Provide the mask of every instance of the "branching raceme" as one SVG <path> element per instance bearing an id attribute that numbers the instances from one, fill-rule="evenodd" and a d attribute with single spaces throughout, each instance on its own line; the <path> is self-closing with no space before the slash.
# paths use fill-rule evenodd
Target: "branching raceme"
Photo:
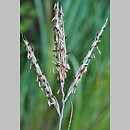
<path id="1" fill-rule="evenodd" d="M 61 111 L 59 105 L 59 104 L 56 98 L 53 94 L 51 88 L 43 71 L 41 70 L 36 58 L 34 54 L 34 50 L 30 45 L 26 38 L 23 35 L 23 40 L 25 44 L 28 54 L 27 53 L 27 58 L 31 60 L 32 64 L 31 63 L 31 67 L 33 67 L 37 74 L 37 80 L 42 91 L 43 89 L 47 98 L 48 104 L 49 106 L 54 105 L 55 108 L 59 116 L 59 123 L 58 130 L 61 130 L 61 127 L 63 116 L 65 104 L 71 94 L 72 93 L 74 92 L 78 83 L 82 77 L 82 76 L 87 70 L 89 64 L 92 58 L 95 58 L 94 50 L 97 49 L 99 53 L 100 54 L 101 54 L 100 49 L 99 51 L 98 45 L 101 41 L 100 39 L 104 30 L 105 29 L 107 25 L 108 19 L 106 19 L 106 20 L 100 31 L 96 34 L 95 38 L 92 43 L 91 47 L 89 51 L 85 57 L 81 65 L 78 69 L 75 76 L 73 81 L 66 95 L 65 94 L 64 90 L 65 78 L 67 78 L 67 73 L 70 68 L 69 64 L 67 62 L 68 53 L 66 49 L 65 38 L 66 38 L 64 28 L 64 23 L 63 19 L 64 13 L 63 15 L 62 7 L 59 8 L 59 4 L 57 3 L 55 3 L 54 7 L 55 15 L 52 21 L 54 21 L 54 39 L 55 49 L 52 51 L 55 52 L 54 56 L 56 60 L 55 61 L 56 68 L 57 70 L 58 76 L 57 78 L 60 84 L 61 88 L 60 88 L 62 96 L 62 102 Z M 69 124 L 69 128 L 70 126 L 71 120 L 70 120 Z M 72 120 L 72 112 L 71 114 L 71 118 Z M 73 112 L 73 109 L 72 110 Z"/>

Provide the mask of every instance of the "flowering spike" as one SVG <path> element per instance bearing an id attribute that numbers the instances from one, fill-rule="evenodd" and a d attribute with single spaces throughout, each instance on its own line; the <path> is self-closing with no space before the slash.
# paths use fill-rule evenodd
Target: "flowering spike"
<path id="1" fill-rule="evenodd" d="M 63 11 L 61 6 L 59 10 L 59 5 L 57 2 L 54 6 L 55 13 L 54 26 L 55 30 L 54 28 L 54 34 L 55 32 L 54 36 L 55 50 L 52 52 L 56 52 L 56 62 L 59 64 L 57 65 L 58 77 L 59 81 L 64 83 L 64 81 L 67 76 L 66 71 L 67 73 L 68 69 L 70 69 L 69 65 L 67 63 L 67 54 L 65 40 L 64 24 L 63 19 Z"/>
<path id="2" fill-rule="evenodd" d="M 65 98 L 65 100 L 66 102 L 68 98 L 73 91 L 74 93 L 75 88 L 77 85 L 77 84 L 81 78 L 83 74 L 87 71 L 87 67 L 92 58 L 93 53 L 94 55 L 94 50 L 96 47 L 100 55 L 100 52 L 101 54 L 100 50 L 99 50 L 97 45 L 99 41 L 99 39 L 101 36 L 103 32 L 106 27 L 108 20 L 108 18 L 107 18 L 104 24 L 99 32 L 99 33 L 96 34 L 96 36 L 93 41 L 90 49 L 88 53 L 84 59 L 83 62 L 79 68 L 77 72 L 74 80 L 69 89 Z M 82 71 L 83 68 L 85 71 Z"/>
<path id="3" fill-rule="evenodd" d="M 42 91 L 44 88 L 45 93 L 48 98 L 48 102 L 51 103 L 49 105 L 55 104 L 54 105 L 55 107 L 59 115 L 60 115 L 59 105 L 56 99 L 53 95 L 51 88 L 47 80 L 45 75 L 44 74 L 41 70 L 39 64 L 38 66 L 37 60 L 34 54 L 34 51 L 27 40 L 26 39 L 24 36 L 23 39 L 25 45 L 27 49 L 28 54 L 28 58 L 31 59 L 32 63 L 32 65 L 36 71 L 37 74 L 39 78 L 39 87 L 41 87 Z"/>

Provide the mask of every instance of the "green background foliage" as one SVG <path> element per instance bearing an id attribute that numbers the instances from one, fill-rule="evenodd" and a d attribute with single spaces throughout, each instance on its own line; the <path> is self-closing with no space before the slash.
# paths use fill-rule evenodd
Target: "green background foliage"
<path id="1" fill-rule="evenodd" d="M 72 118 L 71 130 L 110 130 L 110 21 L 107 27 L 103 34 L 102 41 L 99 45 L 99 47 L 102 53 L 100 56 L 96 50 L 96 58 L 92 60 L 89 66 L 87 73 L 83 75 L 82 79 L 79 83 L 75 94 L 72 94 L 67 103 L 65 108 L 64 117 L 62 125 L 62 130 L 67 130 L 71 109 L 71 100 L 74 106 L 73 120 Z M 67 49 L 70 53 L 68 61 L 72 70 L 69 70 L 65 85 L 65 93 L 68 89 L 78 68 L 89 49 L 91 45 L 93 39 L 96 34 L 100 29 L 104 22 L 107 17 L 109 18 L 110 12 L 110 4 L 109 0 L 61 0 L 60 3 L 63 7 L 65 27 L 65 30 L 67 37 L 66 41 Z M 61 94 L 57 95 L 57 92 L 60 87 L 56 80 L 57 74 L 52 72 L 53 68 L 56 68 L 52 62 L 53 58 L 54 40 L 54 33 L 53 24 L 51 20 L 54 16 L 53 6 L 56 1 L 48 0 L 21 0 L 20 17 L 21 21 L 20 26 L 20 31 L 24 33 L 31 44 L 34 47 L 36 56 L 41 67 L 44 71 L 47 78 L 49 82 L 52 87 L 53 92 L 56 96 L 59 101 L 61 100 Z M 23 42 L 21 38 L 20 53 L 20 108 L 20 126 L 21 130 L 57 130 L 58 126 L 58 116 L 53 106 L 51 107 L 48 106 L 46 98 L 44 92 L 40 90 L 36 81 L 36 74 L 34 70 L 29 70 L 30 63 L 27 59 L 27 53 L 24 47 Z"/>

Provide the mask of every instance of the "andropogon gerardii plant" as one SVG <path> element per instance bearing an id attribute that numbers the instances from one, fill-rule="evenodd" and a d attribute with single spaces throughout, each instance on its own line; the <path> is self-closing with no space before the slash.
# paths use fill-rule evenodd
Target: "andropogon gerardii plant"
<path id="1" fill-rule="evenodd" d="M 27 53 L 27 58 L 31 60 L 32 64 L 31 62 L 30 68 L 33 67 L 37 74 L 37 80 L 42 91 L 43 89 L 48 100 L 47 101 L 49 106 L 54 105 L 55 108 L 59 116 L 59 121 L 58 130 L 61 130 L 61 128 L 63 116 L 65 104 L 71 94 L 71 93 L 75 92 L 76 88 L 77 85 L 80 80 L 85 72 L 87 72 L 87 69 L 91 59 L 95 58 L 95 49 L 97 49 L 99 53 L 100 54 L 101 54 L 100 49 L 99 51 L 98 45 L 101 41 L 100 39 L 104 30 L 106 27 L 108 21 L 108 17 L 106 20 L 100 31 L 96 35 L 93 41 L 89 51 L 83 60 L 74 77 L 74 79 L 68 90 L 67 94 L 65 94 L 64 89 L 65 82 L 65 78 L 67 78 L 67 73 L 70 68 L 69 64 L 67 62 L 68 53 L 66 47 L 65 40 L 66 36 L 65 35 L 64 24 L 63 15 L 64 17 L 63 11 L 61 6 L 60 8 L 58 3 L 55 3 L 54 7 L 55 15 L 52 21 L 54 21 L 54 42 L 55 50 L 53 50 L 55 59 L 54 63 L 55 63 L 58 76 L 57 75 L 57 80 L 59 81 L 61 88 L 60 86 L 60 90 L 62 95 L 62 106 L 60 107 L 58 102 L 56 98 L 52 92 L 51 86 L 50 86 L 48 81 L 44 73 L 41 69 L 38 63 L 34 53 L 34 49 L 32 48 L 30 44 L 25 37 L 26 36 L 23 36 L 23 40 L 25 44 L 28 54 Z M 73 106 L 72 104 L 72 109 L 71 116 L 68 129 L 70 127 L 72 116 L 73 110 Z"/>

